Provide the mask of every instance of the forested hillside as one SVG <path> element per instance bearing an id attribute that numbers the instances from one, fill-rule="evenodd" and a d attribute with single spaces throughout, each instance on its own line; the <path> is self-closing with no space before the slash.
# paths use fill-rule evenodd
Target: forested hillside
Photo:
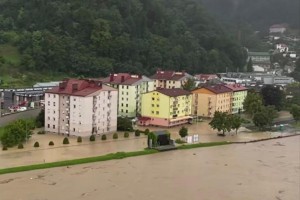
<path id="1" fill-rule="evenodd" d="M 241 69 L 245 64 L 245 52 L 237 42 L 235 38 L 231 38 L 226 29 L 222 29 L 216 22 L 203 8 L 199 0 L 59 0 L 0 0 L 0 45 L 9 45 L 17 47 L 21 56 L 19 66 L 21 70 L 45 72 L 49 71 L 61 72 L 74 76 L 104 76 L 112 72 L 129 72 L 151 74 L 158 68 L 180 70 L 186 70 L 191 73 L 202 72 L 222 72 L 227 68 L 231 70 Z"/>

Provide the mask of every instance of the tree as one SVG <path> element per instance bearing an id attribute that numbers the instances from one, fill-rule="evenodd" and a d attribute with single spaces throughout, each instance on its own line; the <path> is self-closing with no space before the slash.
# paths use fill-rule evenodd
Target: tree
<path id="1" fill-rule="evenodd" d="M 231 123 L 231 128 L 236 130 L 236 135 L 238 130 L 241 126 L 242 122 L 242 118 L 240 116 L 236 115 L 232 115 L 229 117 L 230 125 Z"/>
<path id="2" fill-rule="evenodd" d="M 247 66 L 247 72 L 253 72 L 253 66 L 252 59 L 251 57 L 248 61 Z"/>
<path id="3" fill-rule="evenodd" d="M 263 107 L 262 110 L 256 113 L 255 114 L 253 118 L 253 122 L 259 129 L 263 129 L 264 128 L 267 126 L 271 127 L 274 119 L 276 118 L 278 114 L 274 106 L 265 106 L 267 107 Z"/>
<path id="4" fill-rule="evenodd" d="M 125 117 L 118 117 L 117 120 L 117 130 L 120 131 L 133 131 L 132 122 L 129 118 Z"/>
<path id="5" fill-rule="evenodd" d="M 13 122 L 8 125 L 4 127 L 4 132 L 0 139 L 3 146 L 11 147 L 24 142 L 31 137 L 32 133 L 30 129 L 27 126 L 26 121 L 22 120 L 18 120 L 14 122 Z"/>
<path id="6" fill-rule="evenodd" d="M 281 110 L 282 107 L 284 102 L 284 95 L 283 91 L 281 91 L 279 87 L 274 86 L 270 85 L 266 85 L 268 86 L 263 87 L 261 91 L 261 93 L 263 100 L 265 106 L 271 105 L 275 106 L 275 107 L 277 110 Z"/>
<path id="7" fill-rule="evenodd" d="M 292 105 L 290 112 L 293 116 L 293 117 L 297 123 L 299 122 L 300 118 L 300 106 L 298 105 L 294 105 L 296 104 Z"/>
<path id="8" fill-rule="evenodd" d="M 226 131 L 230 132 L 231 131 L 231 127 L 230 120 L 228 120 L 228 114 L 224 112 L 222 112 L 216 111 L 212 120 L 209 124 L 212 128 L 213 129 L 217 129 L 219 132 L 222 131 L 222 133 L 224 136 Z"/>
<path id="9" fill-rule="evenodd" d="M 186 82 L 184 83 L 182 87 L 184 90 L 191 91 L 194 89 L 195 89 L 196 85 L 195 80 L 192 78 L 188 78 Z"/>
<path id="10" fill-rule="evenodd" d="M 44 120 L 45 116 L 45 112 L 44 109 L 42 109 L 39 114 L 36 118 L 36 126 L 37 128 L 44 127 L 44 126 L 45 118 Z"/>
<path id="11" fill-rule="evenodd" d="M 188 134 L 188 129 L 187 128 L 183 126 L 184 127 L 181 127 L 180 131 L 179 129 L 179 134 L 181 138 L 183 138 L 187 136 Z"/>
<path id="12" fill-rule="evenodd" d="M 253 117 L 255 113 L 261 111 L 262 107 L 262 99 L 260 95 L 253 92 L 248 92 L 243 104 L 245 112 L 249 114 L 249 115 Z"/>

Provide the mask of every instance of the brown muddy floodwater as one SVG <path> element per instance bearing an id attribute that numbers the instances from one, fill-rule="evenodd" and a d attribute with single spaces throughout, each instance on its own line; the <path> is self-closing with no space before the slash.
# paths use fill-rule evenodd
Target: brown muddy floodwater
<path id="1" fill-rule="evenodd" d="M 111 200 L 127 199 L 132 200 L 259 200 L 300 200 L 300 136 L 293 137 L 248 144 L 235 144 L 223 146 L 173 151 L 150 155 L 110 161 L 66 167 L 11 174 L 0 175 L 0 200 L 94 200 L 98 199 Z"/>

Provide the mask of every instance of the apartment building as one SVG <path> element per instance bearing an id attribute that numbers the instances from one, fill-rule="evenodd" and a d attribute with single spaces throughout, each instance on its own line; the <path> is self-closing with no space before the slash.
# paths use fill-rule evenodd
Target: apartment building
<path id="1" fill-rule="evenodd" d="M 142 95 L 142 108 L 141 117 L 139 117 L 138 124 L 144 126 L 152 125 L 156 126 L 171 127 L 177 125 L 188 123 L 192 118 L 191 116 L 192 94 L 189 92 L 179 88 L 172 89 L 159 89 Z"/>
<path id="2" fill-rule="evenodd" d="M 144 93 L 155 90 L 154 89 L 154 81 L 145 76 L 139 75 L 133 75 L 126 73 L 119 73 L 117 74 L 112 74 L 108 77 L 100 80 L 104 83 L 112 87 L 117 89 L 119 93 L 118 100 L 118 116 L 135 117 L 141 113 L 141 95 Z"/>
<path id="3" fill-rule="evenodd" d="M 228 88 L 221 84 L 217 84 L 219 85 L 206 86 L 201 88 L 196 89 L 192 91 L 193 95 L 193 101 L 192 114 L 195 116 L 209 117 L 210 118 L 214 116 L 215 111 L 217 111 L 231 113 L 231 102 L 232 94 L 233 94 L 232 90 Z"/>
<path id="4" fill-rule="evenodd" d="M 99 81 L 80 79 L 66 79 L 60 83 L 58 87 L 55 87 L 45 92 L 45 131 L 63 134 L 79 136 L 88 136 L 92 134 L 104 134 L 116 131 L 117 127 L 117 103 L 118 91 L 115 89 L 108 86 L 104 85 Z"/>
<path id="5" fill-rule="evenodd" d="M 182 87 L 187 80 L 187 79 L 191 78 L 193 79 L 194 77 L 183 71 L 184 72 L 166 71 L 158 70 L 157 69 L 156 74 L 152 75 L 150 78 L 154 80 L 154 87 L 155 89 L 164 88 L 168 89 L 175 88 L 182 88 Z"/>
<path id="6" fill-rule="evenodd" d="M 229 85 L 225 85 L 225 87 L 229 88 L 232 92 L 231 107 L 231 113 L 234 114 L 239 113 L 243 111 L 244 111 L 243 106 L 244 101 L 247 95 L 247 91 L 248 89 L 240 84 L 227 84 Z"/>

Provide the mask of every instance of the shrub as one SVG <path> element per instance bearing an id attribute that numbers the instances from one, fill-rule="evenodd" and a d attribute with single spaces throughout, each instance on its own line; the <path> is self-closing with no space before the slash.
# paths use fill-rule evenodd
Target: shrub
<path id="1" fill-rule="evenodd" d="M 124 138 L 128 138 L 129 136 L 129 132 L 124 132 Z"/>
<path id="2" fill-rule="evenodd" d="M 107 136 L 106 135 L 102 135 L 101 138 L 101 140 L 106 140 L 107 138 Z"/>
<path id="3" fill-rule="evenodd" d="M 52 141 L 50 141 L 49 144 L 49 146 L 54 146 L 54 142 Z"/>
<path id="4" fill-rule="evenodd" d="M 24 147 L 22 143 L 18 144 L 18 149 L 23 149 Z"/>
<path id="5" fill-rule="evenodd" d="M 184 140 L 180 139 L 176 139 L 175 142 L 175 143 L 179 144 L 183 144 L 186 143 Z"/>
<path id="6" fill-rule="evenodd" d="M 114 133 L 113 135 L 113 139 L 118 139 L 118 133 Z"/>
<path id="7" fill-rule="evenodd" d="M 80 136 L 78 137 L 77 138 L 77 142 L 80 143 L 82 142 L 82 137 Z"/>
<path id="8" fill-rule="evenodd" d="M 45 134 L 45 131 L 38 131 L 37 134 Z"/>
<path id="9" fill-rule="evenodd" d="M 35 142 L 34 145 L 34 147 L 39 147 L 39 142 Z"/>
<path id="10" fill-rule="evenodd" d="M 6 146 L 3 146 L 2 149 L 4 151 L 8 150 Z"/>
<path id="11" fill-rule="evenodd" d="M 179 134 L 181 138 L 183 138 L 187 136 L 188 134 L 188 129 L 187 128 L 183 126 L 184 127 L 181 127 L 180 131 L 179 129 Z"/>
<path id="12" fill-rule="evenodd" d="M 95 141 L 96 137 L 95 139 L 95 135 L 91 135 L 90 137 L 90 141 Z"/>
<path id="13" fill-rule="evenodd" d="M 66 136 L 63 140 L 63 144 L 69 144 L 69 141 L 67 137 Z"/>
<path id="14" fill-rule="evenodd" d="M 136 129 L 138 130 L 135 130 L 135 136 L 140 136 L 140 130 Z"/>
<path id="15" fill-rule="evenodd" d="M 151 132 L 150 131 L 149 129 L 145 129 L 144 134 L 147 135 Z"/>

